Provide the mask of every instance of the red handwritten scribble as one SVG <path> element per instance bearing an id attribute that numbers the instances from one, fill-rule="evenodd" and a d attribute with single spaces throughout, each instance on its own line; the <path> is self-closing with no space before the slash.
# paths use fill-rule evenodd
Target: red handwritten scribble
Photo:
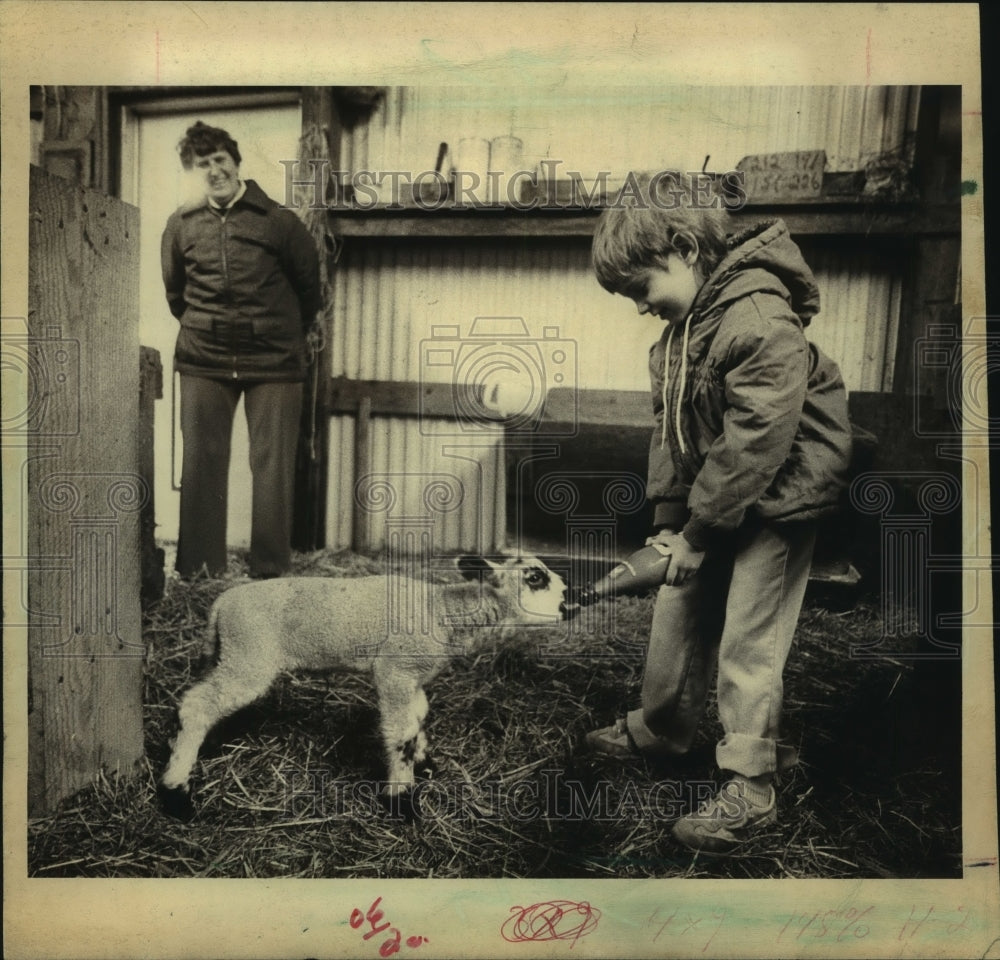
<path id="1" fill-rule="evenodd" d="M 402 941 L 402 934 L 400 930 L 392 926 L 389 921 L 379 925 L 386 915 L 379 907 L 383 899 L 379 896 L 371 905 L 365 914 L 358 908 L 354 908 L 349 919 L 350 926 L 357 930 L 361 928 L 367 919 L 372 929 L 363 935 L 363 939 L 367 940 L 388 930 L 393 934 L 379 946 L 378 952 L 381 957 L 388 958 L 399 952 Z M 407 946 L 414 949 L 425 943 L 430 943 L 429 939 L 422 936 L 412 936 L 406 939 Z"/>
<path id="2" fill-rule="evenodd" d="M 596 927 L 602 913 L 587 902 L 576 902 L 565 900 L 558 900 L 535 904 L 529 907 L 515 906 L 511 908 L 512 915 L 501 927 L 501 935 L 509 942 L 537 942 L 563 940 L 572 940 L 574 945 L 579 938 L 590 934 Z"/>

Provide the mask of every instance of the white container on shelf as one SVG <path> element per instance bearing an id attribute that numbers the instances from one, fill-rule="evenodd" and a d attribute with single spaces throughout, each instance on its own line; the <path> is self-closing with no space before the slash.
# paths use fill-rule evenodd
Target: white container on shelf
<path id="1" fill-rule="evenodd" d="M 457 203 L 464 204 L 470 202 L 470 197 L 477 202 L 484 203 L 488 202 L 488 174 L 490 167 L 490 142 L 484 138 L 464 138 L 459 141 L 453 156 L 451 173 L 454 184 L 454 198 Z"/>
<path id="2" fill-rule="evenodd" d="M 521 179 L 514 176 L 521 170 L 523 162 L 523 143 L 520 138 L 513 136 L 498 136 L 491 141 L 490 148 L 489 177 L 489 201 L 507 206 L 519 201 L 519 196 L 508 196 L 508 185 L 513 181 L 511 189 L 518 190 Z"/>

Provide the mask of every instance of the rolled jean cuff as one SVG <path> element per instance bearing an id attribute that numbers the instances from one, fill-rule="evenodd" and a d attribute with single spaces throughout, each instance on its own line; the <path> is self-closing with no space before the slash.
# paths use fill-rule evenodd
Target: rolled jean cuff
<path id="1" fill-rule="evenodd" d="M 642 754 L 655 757 L 682 756 L 688 752 L 691 744 L 680 744 L 668 738 L 656 735 L 650 731 L 643 718 L 643 710 L 639 708 L 628 712 L 626 720 L 628 731 L 637 747 Z"/>
<path id="2" fill-rule="evenodd" d="M 725 735 L 716 747 L 716 761 L 719 768 L 737 773 L 747 777 L 754 777 L 781 772 L 790 768 L 798 762 L 798 752 L 792 745 L 780 743 L 773 739 L 754 737 L 746 734 L 733 733 Z"/>

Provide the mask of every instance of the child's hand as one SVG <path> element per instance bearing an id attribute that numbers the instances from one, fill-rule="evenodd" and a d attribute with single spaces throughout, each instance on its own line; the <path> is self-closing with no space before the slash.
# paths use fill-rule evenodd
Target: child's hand
<path id="1" fill-rule="evenodd" d="M 704 551 L 696 551 L 680 533 L 665 529 L 658 532 L 655 536 L 648 539 L 647 544 L 655 543 L 662 544 L 670 548 L 671 552 L 671 558 L 664 582 L 668 585 L 679 585 L 683 583 L 699 569 L 705 555 Z"/>

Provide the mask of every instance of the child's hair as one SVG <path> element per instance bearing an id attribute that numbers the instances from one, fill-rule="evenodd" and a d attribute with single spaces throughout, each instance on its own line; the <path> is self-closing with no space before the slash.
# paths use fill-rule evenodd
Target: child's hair
<path id="1" fill-rule="evenodd" d="M 224 129 L 208 125 L 198 120 L 194 125 L 188 128 L 184 137 L 177 146 L 183 168 L 189 170 L 193 168 L 195 157 L 206 156 L 218 150 L 224 150 L 229 153 L 237 166 L 242 162 L 237 143 Z"/>
<path id="2" fill-rule="evenodd" d="M 697 250 L 696 265 L 704 278 L 711 274 L 727 253 L 728 215 L 708 181 L 696 182 L 686 174 L 672 171 L 665 171 L 655 174 L 630 174 L 617 199 L 602 212 L 597 224 L 592 245 L 592 264 L 599 282 L 610 293 L 625 293 L 639 272 L 664 260 L 673 252 L 683 257 L 690 251 Z"/>

